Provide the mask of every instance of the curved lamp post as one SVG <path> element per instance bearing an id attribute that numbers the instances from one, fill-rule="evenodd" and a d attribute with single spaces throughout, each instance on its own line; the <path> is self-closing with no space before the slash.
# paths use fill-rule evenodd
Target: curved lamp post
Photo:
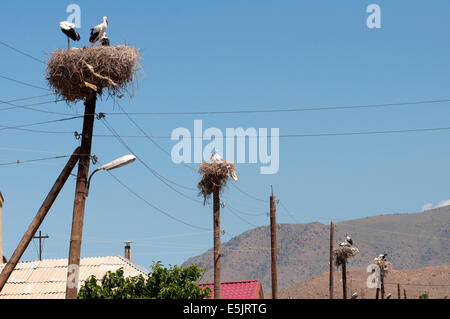
<path id="1" fill-rule="evenodd" d="M 102 166 L 94 170 L 90 175 L 88 179 L 86 187 L 87 187 L 87 191 L 89 192 L 89 189 L 92 176 L 97 172 L 103 170 L 109 171 L 126 165 L 132 163 L 136 158 L 134 155 L 130 154 L 121 157 Z"/>

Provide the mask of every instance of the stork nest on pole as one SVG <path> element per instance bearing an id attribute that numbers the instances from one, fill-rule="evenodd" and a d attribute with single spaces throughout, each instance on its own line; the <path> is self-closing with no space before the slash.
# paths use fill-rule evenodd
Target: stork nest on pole
<path id="1" fill-rule="evenodd" d="M 384 275 L 386 275 L 392 268 L 392 264 L 389 262 L 385 260 L 382 260 L 378 259 L 373 262 L 380 267 L 380 272 Z"/>
<path id="2" fill-rule="evenodd" d="M 226 184 L 229 178 L 235 176 L 236 166 L 233 162 L 222 160 L 218 161 L 205 162 L 201 163 L 198 171 L 202 176 L 202 180 L 197 184 L 200 191 L 199 195 L 202 195 L 204 199 L 204 205 L 214 191 L 219 191 L 220 193 L 222 189 Z"/>
<path id="3" fill-rule="evenodd" d="M 47 64 L 46 77 L 50 87 L 56 94 L 69 102 L 75 102 L 79 100 L 83 100 L 93 92 L 101 96 L 106 88 L 108 96 L 120 96 L 125 93 L 129 93 L 137 73 L 140 68 L 139 62 L 140 56 L 138 49 L 125 45 L 118 46 L 101 46 L 78 48 L 74 48 L 67 50 L 58 50 L 53 53 Z"/>
<path id="4" fill-rule="evenodd" d="M 354 247 L 349 247 L 343 246 L 345 247 L 338 247 L 333 250 L 333 254 L 335 259 L 335 263 L 337 267 L 341 266 L 342 264 L 346 263 L 347 259 L 351 258 L 356 256 L 359 252 L 358 248 Z"/>

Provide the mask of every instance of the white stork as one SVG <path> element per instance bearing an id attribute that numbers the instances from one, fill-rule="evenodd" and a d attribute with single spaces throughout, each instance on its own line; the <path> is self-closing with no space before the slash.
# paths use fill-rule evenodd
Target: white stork
<path id="1" fill-rule="evenodd" d="M 353 243 L 352 239 L 348 233 L 346 233 L 346 241 L 351 245 L 353 245 Z"/>
<path id="2" fill-rule="evenodd" d="M 108 25 L 108 19 L 105 15 L 103 18 L 103 22 L 100 24 L 96 26 L 91 29 L 90 39 L 89 40 L 92 46 L 102 37 Z"/>
<path id="3" fill-rule="evenodd" d="M 214 153 L 211 154 L 210 159 L 210 160 L 214 162 L 221 161 L 222 161 L 222 157 L 218 154 L 217 150 L 214 150 Z"/>
<path id="4" fill-rule="evenodd" d="M 76 30 L 75 29 L 76 25 L 67 21 L 61 21 L 60 24 L 60 28 L 63 33 L 67 36 L 68 45 L 68 49 L 70 49 L 70 39 L 72 39 L 74 41 L 78 41 L 80 40 L 80 36 Z"/>
<path id="5" fill-rule="evenodd" d="M 110 46 L 110 41 L 108 37 L 107 36 L 106 32 L 104 32 L 103 36 L 100 38 L 99 43 L 102 46 Z"/>

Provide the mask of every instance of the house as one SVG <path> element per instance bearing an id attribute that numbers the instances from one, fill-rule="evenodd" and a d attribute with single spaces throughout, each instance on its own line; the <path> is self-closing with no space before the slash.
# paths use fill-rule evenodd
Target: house
<path id="1" fill-rule="evenodd" d="M 261 282 L 258 280 L 248 280 L 244 281 L 229 281 L 221 282 L 221 299 L 264 299 L 263 291 Z M 214 283 L 201 283 L 196 284 L 203 289 L 207 287 L 211 289 L 211 299 L 215 298 L 214 297 Z"/>
<path id="2" fill-rule="evenodd" d="M 68 259 L 46 259 L 41 261 L 19 262 L 4 287 L 0 293 L 0 299 L 65 299 Z M 120 256 L 105 257 L 81 258 L 79 276 L 79 288 L 83 285 L 84 281 L 92 275 L 95 275 L 97 279 L 101 279 L 108 271 L 115 271 L 122 267 L 124 272 L 124 277 L 142 275 L 146 276 L 148 271 L 129 260 Z M 0 273 L 3 269 L 6 264 L 0 264 Z"/>

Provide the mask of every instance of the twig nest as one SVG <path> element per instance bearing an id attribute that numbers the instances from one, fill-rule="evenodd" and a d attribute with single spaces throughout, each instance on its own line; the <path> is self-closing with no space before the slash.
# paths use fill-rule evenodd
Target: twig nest
<path id="1" fill-rule="evenodd" d="M 333 250 L 334 258 L 335 256 L 336 266 L 341 266 L 349 258 L 355 257 L 359 252 L 358 248 L 354 247 L 350 247 L 344 246 L 342 247 L 338 247 Z"/>
<path id="2" fill-rule="evenodd" d="M 201 163 L 199 169 L 199 173 L 202 174 L 202 180 L 198 184 L 198 188 L 200 189 L 200 193 L 204 198 L 204 204 L 206 201 L 211 195 L 215 191 L 221 191 L 226 184 L 229 177 L 231 177 L 237 182 L 236 169 L 236 165 L 232 162 L 227 161 L 223 160 L 218 161 L 214 161 L 206 162 Z"/>
<path id="3" fill-rule="evenodd" d="M 58 50 L 54 52 L 48 62 L 47 72 L 47 78 L 50 88 L 54 90 L 56 94 L 70 102 L 75 102 L 78 100 L 83 100 L 94 92 L 101 95 L 106 87 L 108 95 L 120 95 L 128 90 L 134 80 L 136 73 L 139 69 L 139 63 L 140 55 L 138 49 L 125 45 L 119 46 L 100 46 L 79 48 L 74 48 L 67 50 Z"/>
<path id="4" fill-rule="evenodd" d="M 392 264 L 389 262 L 385 260 L 376 259 L 374 262 L 375 264 L 379 266 L 380 270 L 383 274 L 387 274 L 392 268 Z"/>

